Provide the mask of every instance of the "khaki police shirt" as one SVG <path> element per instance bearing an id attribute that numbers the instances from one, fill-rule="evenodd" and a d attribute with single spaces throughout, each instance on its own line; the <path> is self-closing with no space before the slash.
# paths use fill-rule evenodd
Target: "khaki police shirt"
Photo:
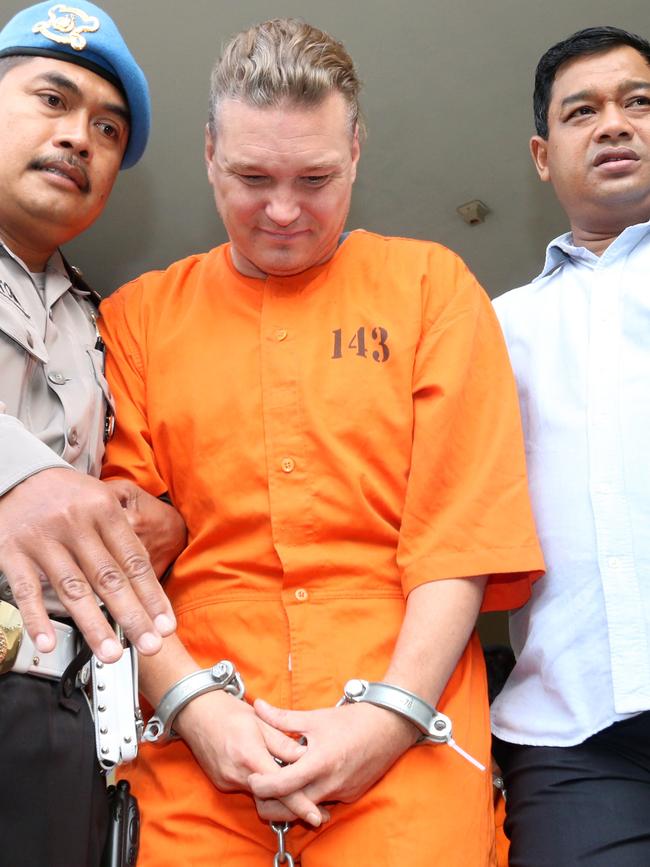
<path id="1" fill-rule="evenodd" d="M 33 474 L 51 467 L 71 467 L 88 474 L 98 476 L 104 447 L 103 436 L 106 405 L 110 398 L 103 372 L 103 354 L 98 345 L 94 308 L 84 293 L 72 286 L 59 253 L 53 255 L 47 264 L 43 289 L 39 288 L 23 262 L 0 244 L 0 496 Z M 50 612 L 63 611 L 51 591 L 45 595 Z M 8 584 L 0 572 L 0 598 L 11 599 Z"/>

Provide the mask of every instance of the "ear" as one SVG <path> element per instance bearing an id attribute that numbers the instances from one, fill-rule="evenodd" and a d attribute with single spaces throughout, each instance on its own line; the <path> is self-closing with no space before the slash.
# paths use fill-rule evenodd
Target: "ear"
<path id="1" fill-rule="evenodd" d="M 546 182 L 550 180 L 550 172 L 548 166 L 548 141 L 541 137 L 536 135 L 531 138 L 530 143 L 530 151 L 538 174 L 541 180 Z"/>
<path id="2" fill-rule="evenodd" d="M 205 131 L 205 146 L 204 155 L 209 182 L 213 184 L 213 162 L 215 151 L 215 142 L 208 124 L 206 124 Z"/>
<path id="3" fill-rule="evenodd" d="M 359 126 L 356 124 L 353 136 L 352 145 L 352 155 L 351 178 L 352 182 L 356 180 L 357 167 L 360 156 Z"/>

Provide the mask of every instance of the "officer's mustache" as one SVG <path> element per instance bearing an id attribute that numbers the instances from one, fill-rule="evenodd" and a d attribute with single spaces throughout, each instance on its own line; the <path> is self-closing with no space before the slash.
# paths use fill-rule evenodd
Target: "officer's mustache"
<path id="1" fill-rule="evenodd" d="M 59 173 L 71 178 L 83 193 L 89 193 L 91 190 L 91 185 L 85 165 L 75 156 L 68 154 L 52 154 L 34 158 L 29 164 L 27 168 L 38 171 L 50 171 L 54 173 Z"/>

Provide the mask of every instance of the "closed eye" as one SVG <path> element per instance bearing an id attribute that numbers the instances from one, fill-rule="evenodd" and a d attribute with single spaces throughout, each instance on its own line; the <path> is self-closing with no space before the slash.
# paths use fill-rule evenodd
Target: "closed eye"
<path id="1" fill-rule="evenodd" d="M 317 187 L 324 186 L 330 178 L 329 174 L 324 175 L 316 175 L 306 176 L 302 179 L 307 185 L 313 187 Z"/>

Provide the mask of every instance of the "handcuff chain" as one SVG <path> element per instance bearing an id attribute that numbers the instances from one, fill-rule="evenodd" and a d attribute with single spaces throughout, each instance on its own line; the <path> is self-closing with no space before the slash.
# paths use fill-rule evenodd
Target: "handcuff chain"
<path id="1" fill-rule="evenodd" d="M 286 864 L 289 867 L 295 867 L 295 863 L 292 855 L 287 851 L 285 843 L 285 836 L 290 827 L 289 821 L 282 823 L 270 822 L 269 824 L 271 829 L 276 835 L 278 839 L 278 849 L 274 856 L 273 867 L 278 867 L 282 864 Z"/>

